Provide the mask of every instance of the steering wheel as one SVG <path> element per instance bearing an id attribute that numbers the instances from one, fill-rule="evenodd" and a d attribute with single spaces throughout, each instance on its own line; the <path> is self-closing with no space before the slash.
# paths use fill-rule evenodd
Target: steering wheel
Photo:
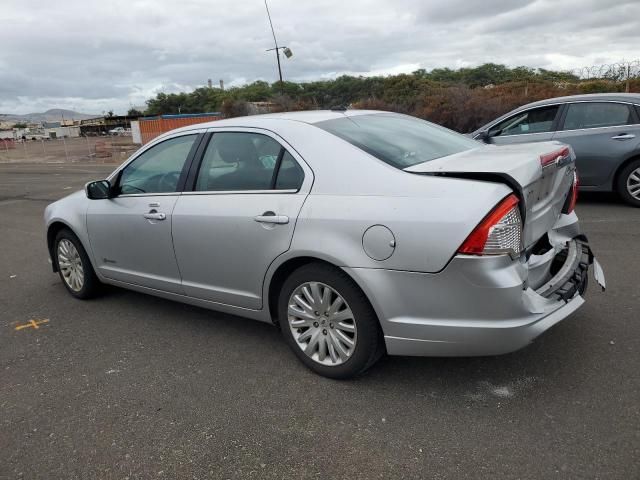
<path id="1" fill-rule="evenodd" d="M 159 190 L 164 191 L 170 192 L 171 191 L 175 191 L 180 176 L 180 172 L 172 171 L 174 172 L 169 172 L 161 176 L 158 182 Z"/>

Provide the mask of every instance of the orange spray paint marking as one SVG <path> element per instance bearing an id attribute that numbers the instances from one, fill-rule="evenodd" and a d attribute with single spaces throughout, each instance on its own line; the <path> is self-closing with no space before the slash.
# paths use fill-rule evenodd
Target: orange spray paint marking
<path id="1" fill-rule="evenodd" d="M 15 331 L 21 330 L 25 328 L 32 328 L 36 329 L 40 328 L 39 325 L 50 322 L 49 321 L 49 319 L 39 320 L 37 321 L 33 319 L 27 323 L 23 325 L 19 325 L 15 327 Z"/>

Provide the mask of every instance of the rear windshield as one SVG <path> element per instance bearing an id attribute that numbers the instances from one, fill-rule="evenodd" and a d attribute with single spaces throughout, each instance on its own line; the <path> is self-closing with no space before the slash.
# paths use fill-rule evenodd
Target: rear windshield
<path id="1" fill-rule="evenodd" d="M 381 160 L 397 168 L 402 169 L 441 157 L 479 147 L 478 142 L 452 131 L 423 120 L 412 117 L 393 114 L 367 114 L 322 121 L 314 125 L 337 136 Z"/>

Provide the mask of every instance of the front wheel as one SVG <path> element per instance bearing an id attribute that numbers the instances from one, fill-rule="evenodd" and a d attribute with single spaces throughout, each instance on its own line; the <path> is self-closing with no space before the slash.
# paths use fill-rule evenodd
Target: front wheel
<path id="1" fill-rule="evenodd" d="M 636 207 L 640 207 L 640 159 L 636 159 L 628 164 L 620 173 L 617 180 L 616 188 L 621 197 L 629 204 Z"/>
<path id="2" fill-rule="evenodd" d="M 348 275 L 335 267 L 317 263 L 302 266 L 291 274 L 281 289 L 278 306 L 278 316 L 283 336 L 298 358 L 311 370 L 326 377 L 342 379 L 359 375 L 372 366 L 380 357 L 384 350 L 380 328 L 376 314 L 364 294 Z"/>
<path id="3" fill-rule="evenodd" d="M 62 229 L 56 236 L 54 244 L 54 257 L 61 280 L 69 293 L 73 296 L 80 299 L 86 299 L 95 295 L 99 289 L 100 283 L 94 271 L 87 254 L 78 238 L 69 229 Z"/>

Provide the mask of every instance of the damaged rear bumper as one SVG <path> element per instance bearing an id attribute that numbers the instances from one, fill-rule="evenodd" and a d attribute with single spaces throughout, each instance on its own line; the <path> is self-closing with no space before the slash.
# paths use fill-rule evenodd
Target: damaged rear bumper
<path id="1" fill-rule="evenodd" d="M 524 347 L 545 331 L 577 310 L 584 302 L 583 295 L 587 287 L 589 270 L 593 271 L 597 281 L 604 289 L 604 275 L 593 255 L 586 239 L 577 229 L 577 218 L 573 215 L 562 220 L 548 236 L 548 250 L 514 260 L 507 255 L 482 257 L 457 255 L 442 272 L 435 274 L 374 269 L 346 269 L 363 288 L 372 302 L 380 320 L 388 353 L 392 355 L 437 356 L 471 356 L 504 354 Z"/>
<path id="2" fill-rule="evenodd" d="M 554 262 L 561 265 L 559 269 L 546 283 L 536 289 L 536 293 L 546 298 L 551 298 L 567 302 L 578 294 L 582 295 L 587 290 L 589 265 L 594 265 L 594 277 L 600 286 L 605 289 L 605 282 L 603 272 L 593 254 L 585 237 L 571 239 L 566 245 L 554 258 Z"/>

